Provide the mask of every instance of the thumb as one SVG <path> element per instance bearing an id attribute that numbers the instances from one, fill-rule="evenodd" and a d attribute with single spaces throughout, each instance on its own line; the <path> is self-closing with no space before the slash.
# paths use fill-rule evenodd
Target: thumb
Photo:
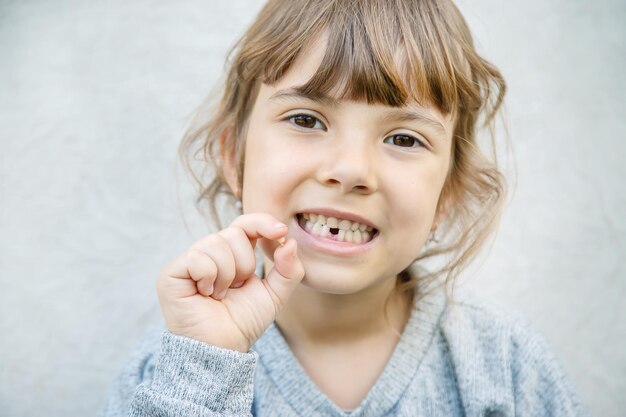
<path id="1" fill-rule="evenodd" d="M 297 286 L 302 280 L 305 273 L 304 268 L 297 254 L 297 242 L 293 239 L 289 239 L 283 246 L 279 246 L 274 253 L 274 266 L 263 282 L 267 289 L 271 292 L 278 311 L 283 307 Z"/>

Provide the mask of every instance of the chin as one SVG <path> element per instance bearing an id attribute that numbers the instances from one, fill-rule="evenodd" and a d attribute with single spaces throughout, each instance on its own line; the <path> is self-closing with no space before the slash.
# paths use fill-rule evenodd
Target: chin
<path id="1" fill-rule="evenodd" d="M 341 270 L 334 268 L 330 271 L 326 272 L 322 271 L 314 271 L 305 267 L 306 273 L 301 283 L 303 285 L 309 289 L 317 292 L 329 294 L 344 295 L 353 294 L 361 291 L 368 287 L 368 283 L 363 281 L 363 274 L 353 272 L 343 274 Z"/>
<path id="2" fill-rule="evenodd" d="M 308 288 L 309 290 L 321 293 L 339 295 L 345 295 L 352 294 L 358 292 L 361 288 L 357 288 L 353 285 L 342 285 L 336 282 L 332 283 L 324 282 L 315 282 L 309 279 L 305 276 L 301 284 Z"/>

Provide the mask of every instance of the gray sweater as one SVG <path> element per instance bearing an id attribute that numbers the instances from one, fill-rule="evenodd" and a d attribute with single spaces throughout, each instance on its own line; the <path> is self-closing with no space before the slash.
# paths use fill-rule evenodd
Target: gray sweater
<path id="1" fill-rule="evenodd" d="M 169 333 L 162 325 L 148 333 L 113 386 L 101 413 L 101 417 L 142 416 L 352 416 L 500 417 L 505 416 L 586 416 L 590 413 L 580 402 L 546 339 L 534 330 L 524 318 L 469 295 L 450 303 L 442 291 L 437 291 L 414 303 L 412 313 L 395 350 L 381 376 L 357 409 L 347 413 L 332 403 L 309 378 L 290 350 L 279 329 L 273 323 L 248 353 L 232 351 Z"/>

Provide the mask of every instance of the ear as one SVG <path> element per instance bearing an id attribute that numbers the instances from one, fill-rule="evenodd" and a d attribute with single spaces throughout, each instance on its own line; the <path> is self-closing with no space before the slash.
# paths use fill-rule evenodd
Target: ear
<path id="1" fill-rule="evenodd" d="M 445 220 L 449 213 L 451 208 L 452 200 L 451 192 L 446 192 L 444 188 L 444 192 L 442 192 L 437 208 L 431 231 L 435 231 L 441 223 Z"/>
<path id="2" fill-rule="evenodd" d="M 223 172 L 227 183 L 229 186 L 232 192 L 237 198 L 240 198 L 238 186 L 235 153 L 234 139 L 231 133 L 233 129 L 227 128 L 222 133 L 219 140 L 220 156 L 222 163 Z"/>

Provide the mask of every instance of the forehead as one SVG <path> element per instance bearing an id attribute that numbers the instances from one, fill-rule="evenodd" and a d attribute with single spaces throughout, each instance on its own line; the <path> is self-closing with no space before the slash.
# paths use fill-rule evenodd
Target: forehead
<path id="1" fill-rule="evenodd" d="M 362 99 L 355 99 L 350 93 L 350 74 L 344 73 L 337 77 L 337 81 L 326 92 L 307 86 L 318 75 L 326 55 L 327 34 L 323 33 L 312 41 L 308 47 L 300 52 L 286 73 L 274 84 L 261 84 L 259 96 L 266 104 L 287 101 L 308 100 L 332 108 L 336 108 L 346 101 L 352 101 L 367 102 Z M 430 102 L 423 100 L 421 104 L 414 98 L 409 98 L 403 106 L 392 106 L 385 103 L 366 103 L 385 112 L 387 117 L 397 120 L 410 121 L 416 121 L 428 124 L 447 136 L 454 119 L 452 114 L 444 114 Z"/>

